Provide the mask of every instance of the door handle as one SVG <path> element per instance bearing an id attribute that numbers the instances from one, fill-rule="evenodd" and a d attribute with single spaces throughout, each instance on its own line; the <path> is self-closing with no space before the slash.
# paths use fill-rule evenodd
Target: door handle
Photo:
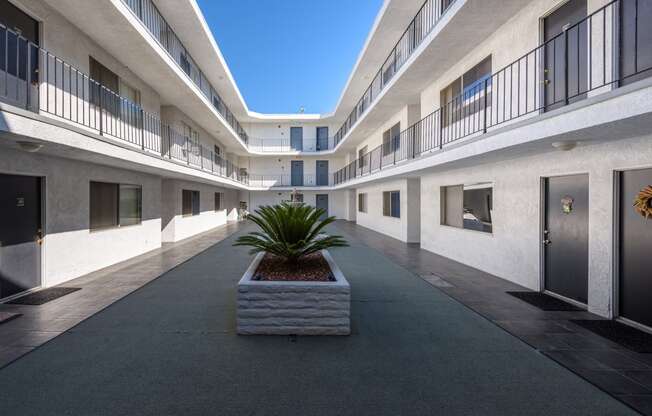
<path id="1" fill-rule="evenodd" d="M 549 239 L 545 239 L 541 242 L 545 245 L 547 245 L 551 244 L 551 241 Z"/>

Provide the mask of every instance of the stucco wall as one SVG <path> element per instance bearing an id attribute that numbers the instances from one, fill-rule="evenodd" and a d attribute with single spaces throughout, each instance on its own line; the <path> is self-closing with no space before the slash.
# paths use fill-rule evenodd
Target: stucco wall
<path id="1" fill-rule="evenodd" d="M 361 193 L 367 193 L 367 212 L 356 211 L 356 223 L 360 225 L 382 233 L 405 242 L 419 242 L 418 230 L 414 224 L 418 224 L 419 219 L 418 215 L 419 209 L 415 207 L 419 205 L 419 188 L 415 184 L 414 180 L 398 179 L 366 186 L 362 186 L 356 190 L 356 209 L 357 211 L 357 195 Z M 400 191 L 400 218 L 396 218 L 383 215 L 383 192 L 388 191 Z"/>
<path id="2" fill-rule="evenodd" d="M 426 249 L 536 290 L 540 287 L 540 182 L 542 177 L 584 173 L 588 173 L 590 190 L 589 205 L 589 307 L 592 312 L 608 317 L 611 312 L 613 241 L 613 185 L 614 171 L 652 166 L 651 136 L 608 143 L 583 146 L 568 152 L 552 151 L 543 154 L 456 170 L 425 174 L 421 178 L 421 247 Z M 493 200 L 493 234 L 479 232 L 440 225 L 440 187 L 444 186 L 475 183 L 490 182 L 494 183 Z"/>
<path id="3" fill-rule="evenodd" d="M 4 147 L 0 153 L 0 173 L 31 175 L 45 177 L 45 237 L 43 247 L 43 286 L 54 285 L 144 253 L 159 247 L 161 243 L 161 192 L 161 181 L 158 177 L 133 171 L 111 168 L 105 166 L 16 151 Z M 89 211 L 90 181 L 99 181 L 140 185 L 142 189 L 142 223 L 138 225 L 95 231 L 89 231 L 90 215 Z"/>
<path id="4" fill-rule="evenodd" d="M 329 144 L 333 144 L 331 139 L 336 132 L 339 126 L 328 121 L 322 122 L 312 122 L 308 123 L 304 122 L 262 123 L 245 123 L 244 127 L 250 137 L 250 144 L 255 151 L 271 151 L 275 149 L 278 151 L 288 151 L 290 144 L 290 127 L 303 127 L 303 151 L 316 151 L 316 127 L 328 127 Z"/>
<path id="5" fill-rule="evenodd" d="M 239 200 L 238 191 L 194 182 L 168 179 L 164 179 L 162 183 L 162 242 L 176 242 L 225 224 L 229 220 L 237 220 L 237 211 Z M 182 216 L 182 194 L 182 190 L 189 190 L 200 191 L 200 214 L 193 216 Z M 215 211 L 215 192 L 223 192 L 222 210 Z"/>

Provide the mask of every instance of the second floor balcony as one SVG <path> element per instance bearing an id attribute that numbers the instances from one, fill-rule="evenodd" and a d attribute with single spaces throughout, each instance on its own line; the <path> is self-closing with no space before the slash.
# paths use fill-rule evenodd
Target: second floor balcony
<path id="1" fill-rule="evenodd" d="M 333 183 L 337 185 L 418 159 L 429 154 L 443 151 L 516 122 L 549 113 L 652 76 L 652 46 L 648 21 L 642 14 L 643 10 L 650 10 L 649 5 L 644 9 L 638 5 L 645 0 L 614 0 L 599 8 L 575 24 L 565 27 L 563 31 L 499 70 L 465 87 L 463 91 L 422 119 L 358 158 L 333 174 Z"/>
<path id="2" fill-rule="evenodd" d="M 259 138 L 249 137 L 248 148 L 251 152 L 264 153 L 278 153 L 321 152 L 333 150 L 334 146 L 334 137 L 314 138 L 300 138 L 298 141 L 291 138 Z"/>
<path id="3" fill-rule="evenodd" d="M 331 176 L 326 171 L 323 175 L 295 173 L 296 174 L 258 174 L 254 173 L 249 176 L 248 181 L 248 185 L 253 188 L 294 188 L 317 187 L 327 187 L 333 185 L 333 181 Z"/>
<path id="4" fill-rule="evenodd" d="M 0 101 L 18 107 L 81 127 L 85 130 L 117 141 L 156 157 L 166 159 L 245 184 L 247 179 L 246 171 L 214 152 L 214 148 L 203 145 L 197 137 L 188 137 L 162 121 L 158 115 L 147 112 L 139 105 L 101 84 L 88 75 L 0 23 Z"/>

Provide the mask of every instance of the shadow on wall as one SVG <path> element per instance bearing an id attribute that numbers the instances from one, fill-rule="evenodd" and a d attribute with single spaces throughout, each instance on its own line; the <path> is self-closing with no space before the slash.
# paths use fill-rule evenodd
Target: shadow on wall
<path id="1" fill-rule="evenodd" d="M 238 191 L 199 183 L 174 180 L 162 180 L 161 211 L 161 229 L 164 233 L 169 232 L 174 233 L 175 219 L 179 218 L 184 219 L 190 219 L 194 217 L 200 217 L 212 214 L 223 214 L 226 221 L 237 219 L 237 209 L 239 204 Z M 222 196 L 220 200 L 221 208 L 215 211 L 215 194 L 219 192 Z M 184 207 L 184 191 L 191 191 L 186 195 L 185 208 Z M 197 192 L 199 195 L 193 196 L 193 192 Z M 222 225 L 216 223 L 215 226 Z"/>

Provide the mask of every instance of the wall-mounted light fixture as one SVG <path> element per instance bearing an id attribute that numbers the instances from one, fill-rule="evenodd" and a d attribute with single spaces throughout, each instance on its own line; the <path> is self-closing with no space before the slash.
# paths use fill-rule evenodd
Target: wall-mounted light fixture
<path id="1" fill-rule="evenodd" d="M 18 141 L 17 143 L 19 146 L 21 150 L 32 153 L 39 151 L 43 146 L 43 144 L 34 142 L 22 141 Z"/>
<path id="2" fill-rule="evenodd" d="M 555 149 L 562 151 L 569 151 L 573 149 L 577 146 L 577 142 L 573 141 L 561 141 L 557 142 L 553 142 L 552 145 Z"/>

